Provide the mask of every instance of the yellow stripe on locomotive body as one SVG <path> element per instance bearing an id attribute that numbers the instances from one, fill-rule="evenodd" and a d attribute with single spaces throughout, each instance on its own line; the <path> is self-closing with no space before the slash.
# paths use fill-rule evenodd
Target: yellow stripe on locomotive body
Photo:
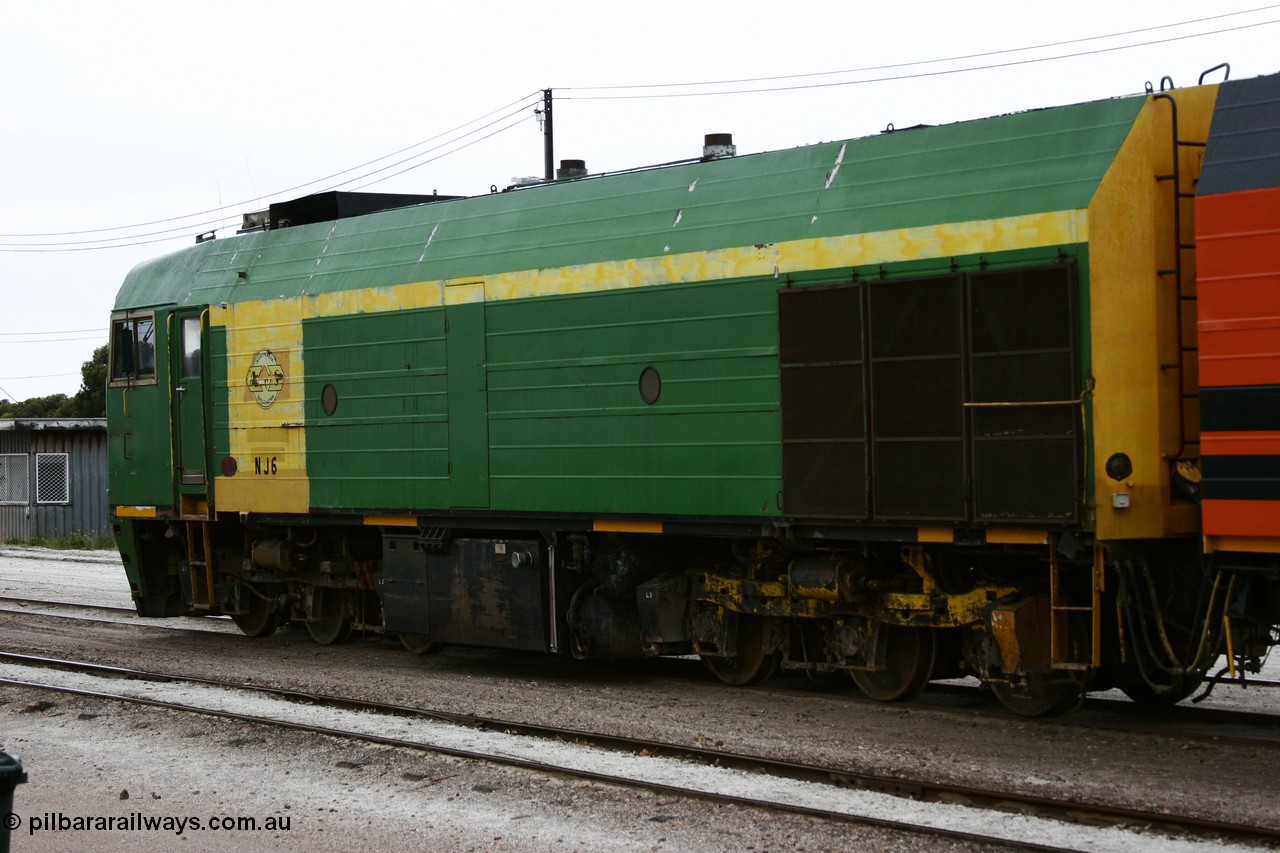
<path id="1" fill-rule="evenodd" d="M 792 241 L 747 247 L 510 273 L 486 277 L 485 301 L 569 295 L 637 287 L 757 277 L 846 267 L 914 261 L 991 252 L 1039 248 L 1087 242 L 1089 217 L 1085 211 L 1061 211 L 989 220 L 947 224 L 843 236 Z"/>

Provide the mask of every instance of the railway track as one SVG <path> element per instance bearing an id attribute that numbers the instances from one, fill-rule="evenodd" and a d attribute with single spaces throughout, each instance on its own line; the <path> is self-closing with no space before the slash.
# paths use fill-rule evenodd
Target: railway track
<path id="1" fill-rule="evenodd" d="M 1193 705 L 1186 702 L 1172 706 L 1143 706 L 1128 700 L 1089 696 L 1078 713 L 1056 718 L 1018 719 L 1022 725 L 1104 730 L 1145 735 L 1155 734 L 1217 744 L 1230 743 L 1253 747 L 1280 748 L 1280 705 L 1275 713 Z M 931 683 L 914 704 L 944 711 L 958 709 L 988 717 L 995 721 L 1010 722 L 1009 712 L 996 704 L 976 685 L 945 683 Z M 817 694 L 833 700 L 874 704 L 875 701 L 855 693 L 820 690 Z M 790 695 L 815 695 L 800 689 L 767 683 L 751 689 Z M 1272 683 L 1258 684 L 1263 690 Z"/>
<path id="2" fill-rule="evenodd" d="M 661 759 L 805 785 L 821 785 L 834 792 L 850 790 L 903 797 L 922 803 L 961 805 L 1016 814 L 1025 819 L 1052 819 L 1090 827 L 1141 828 L 1144 832 L 1270 845 L 1280 844 L 1280 830 L 1195 817 L 1172 815 L 1020 793 L 859 772 L 837 767 L 797 764 L 728 752 L 436 710 L 250 684 L 11 653 L 0 653 L 0 662 L 10 673 L 0 683 L 204 714 L 399 747 L 436 752 L 462 758 L 494 762 L 547 773 L 565 774 L 593 781 L 634 786 L 669 794 L 778 810 L 908 832 L 926 833 L 968 843 L 1003 844 L 1015 842 L 1025 850 L 1061 850 L 1074 848 L 988 834 L 792 802 L 748 796 L 573 766 L 569 763 L 519 757 L 508 748 L 483 748 L 436 743 L 337 726 L 294 720 L 200 704 L 98 689 L 109 680 L 186 685 L 244 694 L 319 709 L 377 715 L 384 718 L 425 721 L 497 736 L 500 740 L 515 737 L 576 748 L 591 747 L 621 756 Z M 15 669 L 32 673 L 51 669 L 91 678 L 91 684 L 57 684 L 12 677 Z"/>
<path id="3" fill-rule="evenodd" d="M 1280 715 L 1269 713 L 1183 704 L 1169 707 L 1147 708 L 1126 700 L 1089 696 L 1082 707 L 1088 713 L 1053 719 L 1020 721 L 1027 725 L 1069 726 L 1148 735 L 1157 734 L 1217 744 L 1227 743 L 1280 749 Z M 211 631 L 239 635 L 239 631 L 225 618 L 198 617 L 196 628 L 191 619 L 141 619 L 132 608 L 0 595 L 0 611 L 72 619 L 86 618 L 79 610 L 119 617 L 119 623 L 153 625 L 171 630 L 204 633 Z M 982 698 L 980 687 L 954 683 L 933 683 L 916 704 L 928 704 L 933 697 L 947 697 L 948 704 L 939 701 L 935 706 L 940 710 L 955 709 L 954 700 L 961 701 L 963 710 L 981 714 L 1004 723 L 1010 719 L 1007 711 Z M 749 689 L 782 695 L 820 695 L 829 700 L 879 705 L 851 688 L 840 692 L 822 686 L 812 689 L 788 686 L 785 680 L 774 680 Z M 1277 681 L 1259 680 L 1248 682 L 1250 688 L 1266 689 L 1280 685 Z M 703 678 L 701 667 L 694 668 L 697 675 L 689 675 L 672 666 L 676 678 Z"/>
<path id="4" fill-rule="evenodd" d="M 136 609 L 109 605 L 29 598 L 9 596 L 0 596 L 0 607 L 10 612 L 25 612 L 21 610 L 13 610 L 13 608 L 36 607 L 56 609 L 77 609 L 97 611 L 137 617 Z"/>
<path id="5" fill-rule="evenodd" d="M 0 613 L 47 616 L 53 618 L 86 619 L 86 612 L 100 615 L 97 620 L 125 624 L 144 624 L 164 629 L 241 634 L 228 618 L 197 616 L 165 619 L 140 617 L 133 607 L 9 596 L 0 596 Z M 192 620 L 197 620 L 198 628 L 193 626 Z"/>

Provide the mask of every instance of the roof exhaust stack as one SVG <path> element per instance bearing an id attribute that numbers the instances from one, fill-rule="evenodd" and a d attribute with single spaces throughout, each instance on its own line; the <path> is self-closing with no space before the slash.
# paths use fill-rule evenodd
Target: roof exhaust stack
<path id="1" fill-rule="evenodd" d="M 556 181 L 585 177 L 588 175 L 585 160 L 568 159 L 560 161 L 560 167 L 556 172 Z"/>
<path id="2" fill-rule="evenodd" d="M 737 149 L 732 140 L 732 134 L 725 133 L 705 134 L 702 160 L 706 161 L 734 157 Z"/>

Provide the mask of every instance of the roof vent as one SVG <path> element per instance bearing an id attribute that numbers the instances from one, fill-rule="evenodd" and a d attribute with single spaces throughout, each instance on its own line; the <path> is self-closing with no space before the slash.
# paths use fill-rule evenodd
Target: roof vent
<path id="1" fill-rule="evenodd" d="M 256 211 L 248 212 L 242 214 L 242 224 L 238 234 L 267 230 L 269 223 L 269 210 L 265 209 Z"/>
<path id="2" fill-rule="evenodd" d="M 725 133 L 705 134 L 702 160 L 712 160 L 732 157 L 736 155 L 736 148 L 732 140 L 732 134 Z"/>
<path id="3" fill-rule="evenodd" d="M 560 167 L 556 173 L 556 180 L 564 180 L 585 177 L 588 175 L 586 164 L 584 160 L 568 159 L 570 160 L 561 160 Z"/>

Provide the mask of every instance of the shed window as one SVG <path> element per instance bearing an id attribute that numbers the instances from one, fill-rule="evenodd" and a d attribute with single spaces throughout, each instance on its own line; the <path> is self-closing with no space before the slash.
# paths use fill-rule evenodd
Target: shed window
<path id="1" fill-rule="evenodd" d="M 25 504 L 29 503 L 28 454 L 1 454 L 0 459 L 0 504 Z"/>
<path id="2" fill-rule="evenodd" d="M 150 316 L 117 319 L 113 322 L 111 345 L 111 377 L 113 381 L 133 379 L 154 378 L 156 371 L 154 318 Z"/>
<path id="3" fill-rule="evenodd" d="M 69 473 L 69 455 L 65 453 L 36 453 L 36 504 L 66 504 L 70 502 Z"/>

